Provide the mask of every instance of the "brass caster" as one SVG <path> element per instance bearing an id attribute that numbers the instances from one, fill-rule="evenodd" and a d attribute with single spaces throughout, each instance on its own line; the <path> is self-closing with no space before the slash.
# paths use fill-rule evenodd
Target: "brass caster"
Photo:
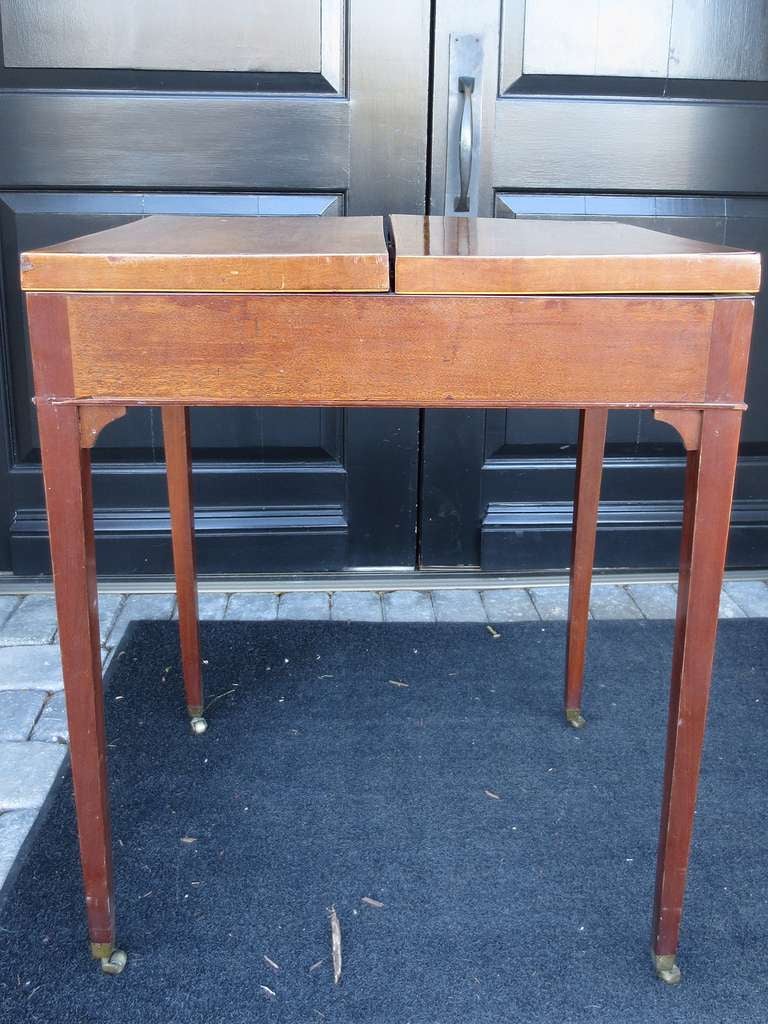
<path id="1" fill-rule="evenodd" d="M 190 724 L 193 734 L 199 735 L 205 733 L 208 727 L 207 720 L 201 715 L 195 715 L 190 720 Z"/>
<path id="2" fill-rule="evenodd" d="M 653 955 L 654 966 L 658 978 L 665 983 L 669 985 L 676 985 L 680 983 L 682 979 L 681 972 L 675 961 L 675 954 L 669 954 L 667 955 Z"/>
<path id="3" fill-rule="evenodd" d="M 127 963 L 127 955 L 123 950 L 115 949 L 109 956 L 101 957 L 100 961 L 102 972 L 111 975 L 117 975 L 121 974 Z"/>
<path id="4" fill-rule="evenodd" d="M 576 729 L 581 729 L 586 725 L 586 721 L 581 714 L 580 709 L 576 708 L 577 709 L 566 709 L 565 714 L 567 723 Z"/>

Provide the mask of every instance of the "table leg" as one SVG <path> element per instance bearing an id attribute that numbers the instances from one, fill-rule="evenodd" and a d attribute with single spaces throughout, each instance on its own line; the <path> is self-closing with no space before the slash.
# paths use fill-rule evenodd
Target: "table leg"
<path id="1" fill-rule="evenodd" d="M 121 973 L 127 956 L 115 947 L 115 922 L 105 736 L 89 450 L 81 445 L 78 407 L 40 401 L 37 407 L 64 682 L 70 738 L 70 754 L 91 951 L 107 973 Z"/>
<path id="2" fill-rule="evenodd" d="M 589 604 L 594 558 L 598 510 L 606 432 L 608 410 L 603 408 L 580 410 L 575 487 L 567 637 L 565 696 L 565 718 L 574 728 L 581 728 L 586 723 L 581 713 L 581 701 L 587 637 Z"/>
<path id="3" fill-rule="evenodd" d="M 203 713 L 202 663 L 200 651 L 195 554 L 189 419 L 189 409 L 183 406 L 163 406 L 162 416 L 167 473 L 174 567 L 175 572 L 183 675 L 188 711 L 193 732 L 202 733 L 208 728 Z"/>
<path id="4" fill-rule="evenodd" d="M 679 586 L 674 645 L 653 926 L 653 954 L 657 975 L 669 984 L 680 980 L 680 972 L 675 961 L 679 935 L 710 684 L 737 456 L 741 411 L 714 409 L 702 412 L 698 447 L 688 451 L 684 504 Z"/>

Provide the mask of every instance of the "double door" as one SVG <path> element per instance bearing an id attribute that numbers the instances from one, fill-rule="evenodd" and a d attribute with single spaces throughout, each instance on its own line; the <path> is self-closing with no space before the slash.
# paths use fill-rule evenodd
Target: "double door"
<path id="1" fill-rule="evenodd" d="M 0 0 L 0 196 L 2 379 L 0 430 L 0 568 L 27 575 L 47 571 L 47 541 L 31 376 L 17 266 L 18 252 L 156 213 L 321 215 L 441 212 L 503 217 L 607 217 L 736 245 L 762 248 L 768 242 L 765 3 L 745 0 L 740 19 L 720 0 L 657 0 L 643 5 L 595 0 L 391 0 L 224 0 L 191 16 L 186 1 L 116 0 Z M 577 416 L 556 411 L 196 410 L 192 421 L 200 568 L 203 573 L 300 572 L 370 568 L 467 567 L 520 571 L 558 570 L 567 565 Z M 598 554 L 603 566 L 662 568 L 676 561 L 683 457 L 673 432 L 640 412 L 611 415 Z M 94 452 L 96 517 L 100 567 L 106 574 L 163 573 L 170 569 L 162 435 L 156 410 L 134 410 L 104 431 Z M 732 565 L 764 565 L 763 535 L 768 521 L 768 414 L 760 397 L 768 383 L 764 322 L 759 304 L 730 556 Z"/>

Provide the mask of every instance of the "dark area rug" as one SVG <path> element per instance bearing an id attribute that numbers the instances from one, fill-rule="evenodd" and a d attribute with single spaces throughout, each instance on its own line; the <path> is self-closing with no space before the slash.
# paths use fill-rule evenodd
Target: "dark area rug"
<path id="1" fill-rule="evenodd" d="M 655 980 L 650 961 L 650 919 L 672 631 L 670 622 L 592 623 L 585 707 L 589 727 L 577 734 L 561 718 L 564 629 L 561 624 L 504 624 L 495 639 L 484 626 L 316 623 L 203 623 L 210 725 L 207 735 L 192 737 L 183 710 L 175 623 L 136 624 L 110 668 L 107 706 L 119 935 L 130 961 L 122 977 L 105 977 L 88 957 L 70 783 L 63 781 L 0 916 L 0 1020 L 72 1024 L 297 1022 L 451 1024 L 458 1022 L 698 1022 L 765 1022 L 768 1017 L 768 717 L 768 622 L 722 622 L 680 959 L 684 983 L 674 990 Z M 343 981 L 333 986 L 328 912 L 336 907 L 343 936 Z"/>

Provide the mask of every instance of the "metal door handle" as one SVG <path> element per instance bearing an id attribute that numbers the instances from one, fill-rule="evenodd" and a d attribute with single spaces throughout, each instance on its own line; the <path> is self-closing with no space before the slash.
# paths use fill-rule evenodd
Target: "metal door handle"
<path id="1" fill-rule="evenodd" d="M 461 76 L 458 80 L 458 87 L 462 97 L 458 145 L 460 195 L 456 197 L 454 207 L 456 212 L 469 212 L 469 190 L 472 166 L 473 130 L 472 96 L 475 82 L 473 77 Z"/>

